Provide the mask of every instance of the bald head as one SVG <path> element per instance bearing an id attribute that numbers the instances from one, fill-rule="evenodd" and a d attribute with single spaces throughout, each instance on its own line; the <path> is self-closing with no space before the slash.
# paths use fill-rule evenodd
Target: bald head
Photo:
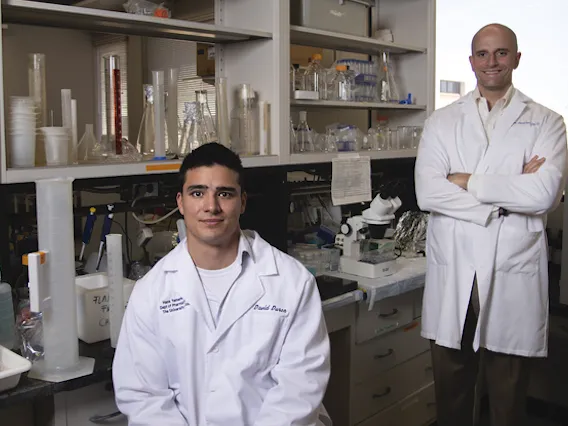
<path id="1" fill-rule="evenodd" d="M 498 36 L 507 43 L 513 53 L 518 53 L 518 48 L 517 37 L 515 33 L 508 27 L 497 23 L 493 23 L 485 26 L 478 31 L 474 36 L 472 40 L 472 54 L 476 53 L 477 46 L 480 40 L 482 40 L 486 37 L 494 36 Z"/>

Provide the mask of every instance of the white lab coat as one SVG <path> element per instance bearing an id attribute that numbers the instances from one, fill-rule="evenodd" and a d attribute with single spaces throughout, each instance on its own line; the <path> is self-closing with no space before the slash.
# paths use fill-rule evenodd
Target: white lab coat
<path id="1" fill-rule="evenodd" d="M 428 227 L 426 285 L 423 304 L 422 335 L 444 347 L 459 348 L 473 281 L 477 277 L 481 309 L 474 341 L 475 351 L 481 346 L 495 352 L 535 357 L 547 356 L 548 314 L 548 286 L 546 224 L 546 213 L 558 205 L 564 186 L 566 166 L 566 132 L 563 118 L 516 90 L 510 103 L 498 121 L 488 144 L 474 98 L 470 93 L 449 106 L 437 111 L 427 120 L 418 153 L 415 170 L 416 195 L 420 209 L 431 212 Z M 456 172 L 472 173 L 467 192 L 447 180 L 447 175 Z M 535 154 L 547 160 L 537 173 L 521 175 L 523 167 Z M 507 217 L 494 217 L 495 206 L 504 208 L 511 212 Z"/>
<path id="2" fill-rule="evenodd" d="M 117 404 L 120 410 L 127 415 L 131 426 L 215 426 L 316 425 L 318 414 L 330 374 L 329 341 L 315 279 L 299 262 L 269 245 L 258 234 L 243 232 L 242 236 L 250 243 L 251 259 L 244 260 L 241 278 L 228 294 L 216 329 L 206 296 L 184 240 L 136 284 L 127 307 L 113 365 L 113 375 Z"/>

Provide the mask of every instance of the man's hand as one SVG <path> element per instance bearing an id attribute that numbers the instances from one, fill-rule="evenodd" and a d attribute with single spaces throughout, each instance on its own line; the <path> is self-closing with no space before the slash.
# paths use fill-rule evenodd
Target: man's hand
<path id="1" fill-rule="evenodd" d="M 527 174 L 536 173 L 544 163 L 547 159 L 543 157 L 541 158 L 535 155 L 524 167 L 523 170 L 523 174 Z"/>
<path id="2" fill-rule="evenodd" d="M 468 183 L 470 178 L 471 174 L 465 173 L 456 173 L 448 175 L 447 179 L 452 183 L 462 188 L 462 189 L 467 190 Z"/>

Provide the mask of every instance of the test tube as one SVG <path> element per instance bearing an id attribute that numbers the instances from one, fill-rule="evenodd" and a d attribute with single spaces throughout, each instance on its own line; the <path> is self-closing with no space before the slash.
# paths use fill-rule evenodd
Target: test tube
<path id="1" fill-rule="evenodd" d="M 157 71 L 152 71 L 153 90 L 154 102 L 154 116 L 155 138 L 155 143 L 154 160 L 166 160 L 165 139 L 165 104 L 164 99 L 165 95 L 164 90 L 164 73 L 161 69 Z"/>

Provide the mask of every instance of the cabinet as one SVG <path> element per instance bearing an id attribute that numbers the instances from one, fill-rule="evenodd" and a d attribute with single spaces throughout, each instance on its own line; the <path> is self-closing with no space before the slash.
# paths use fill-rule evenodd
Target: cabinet
<path id="1" fill-rule="evenodd" d="M 375 0 L 373 28 L 391 28 L 397 43 L 384 43 L 373 39 L 290 25 L 290 0 L 214 0 L 215 24 L 132 15 L 121 12 L 23 0 L 3 0 L 0 15 L 2 24 L 19 24 L 72 29 L 90 32 L 115 33 L 201 42 L 216 45 L 216 75 L 228 78 L 229 111 L 232 109 L 234 89 L 241 83 L 251 83 L 261 99 L 271 104 L 270 125 L 270 155 L 243 158 L 244 167 L 264 167 L 280 165 L 329 162 L 335 156 L 327 154 L 290 154 L 289 127 L 291 107 L 374 111 L 387 112 L 393 125 L 421 125 L 433 109 L 434 97 L 435 0 Z M 416 105 L 342 103 L 295 101 L 291 104 L 289 89 L 290 43 L 372 55 L 385 50 L 396 56 L 395 63 L 402 93 L 412 93 L 418 101 Z M 5 119 L 0 121 L 0 182 L 4 184 L 30 182 L 43 178 L 68 176 L 80 179 L 152 174 L 175 173 L 179 168 L 181 161 L 149 162 L 18 169 L 8 168 L 6 158 L 7 144 Z M 404 158 L 416 156 L 413 150 L 399 151 L 380 151 L 364 153 L 374 159 Z M 4 104 L 4 77 L 0 69 L 0 113 L 4 118 L 7 110 Z M 4 58 L 0 47 L 0 57 L 5 65 L 10 58 Z M 192 16 L 189 10 L 184 16 Z"/>

